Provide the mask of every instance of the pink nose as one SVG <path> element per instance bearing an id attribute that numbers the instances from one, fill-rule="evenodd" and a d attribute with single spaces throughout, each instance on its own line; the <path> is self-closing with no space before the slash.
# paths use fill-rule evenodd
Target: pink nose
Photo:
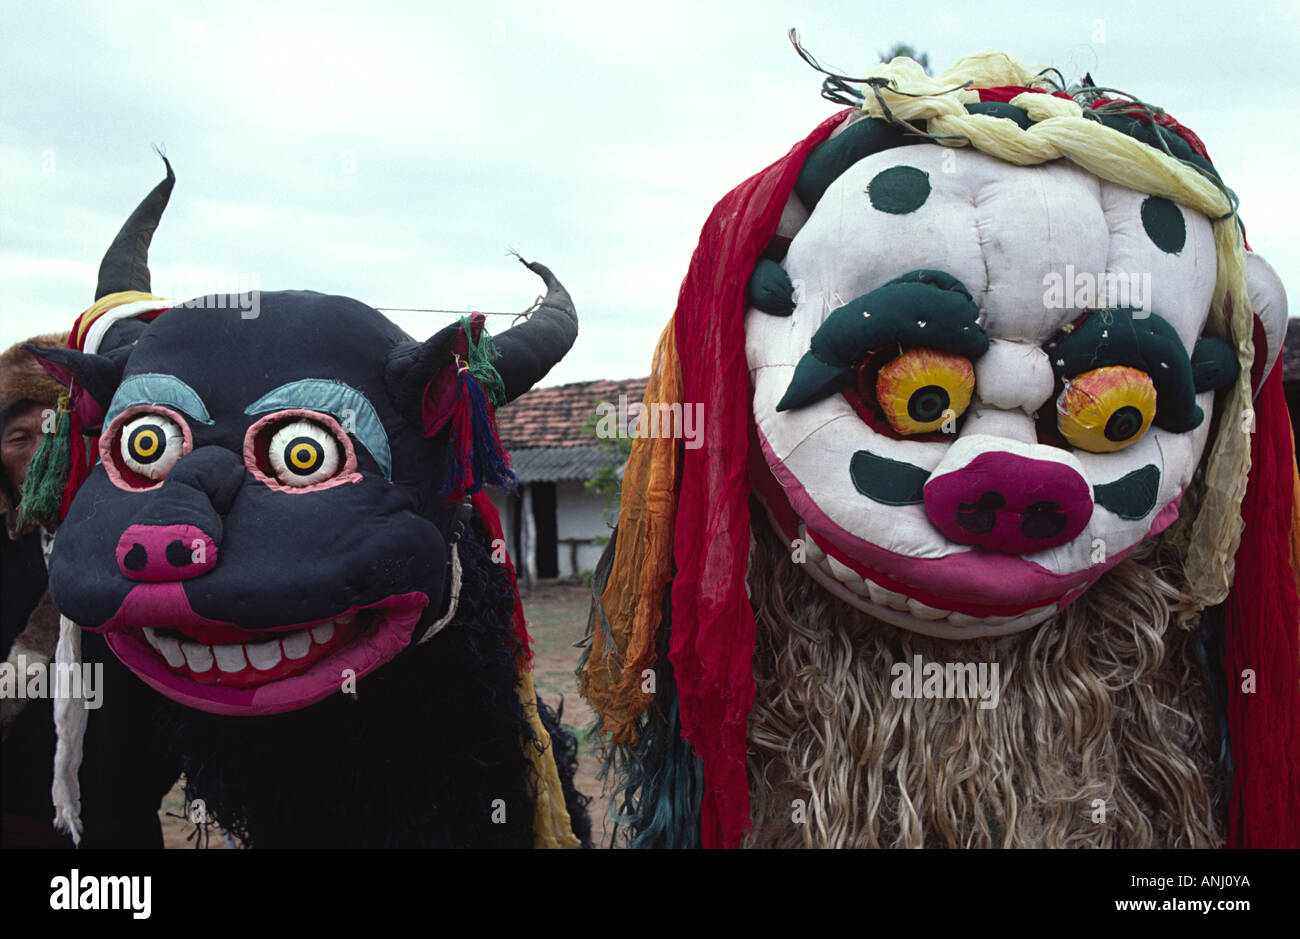
<path id="1" fill-rule="evenodd" d="M 1006 452 L 984 452 L 956 470 L 931 477 L 924 487 L 924 504 L 931 523 L 950 540 L 1008 554 L 1028 554 L 1072 541 L 1085 529 L 1093 511 L 1092 491 L 1084 478 L 1072 468 L 1054 461 L 1034 459 Z"/>
<path id="2" fill-rule="evenodd" d="M 217 548 L 214 540 L 197 527 L 189 525 L 151 526 L 133 524 L 123 533 L 116 550 L 116 557 L 122 573 L 131 580 L 149 582 L 175 581 L 196 577 L 212 569 L 216 564 Z"/>

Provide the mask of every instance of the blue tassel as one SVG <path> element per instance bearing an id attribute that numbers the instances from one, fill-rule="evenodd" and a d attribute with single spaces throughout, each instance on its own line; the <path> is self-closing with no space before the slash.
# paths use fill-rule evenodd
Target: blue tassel
<path id="1" fill-rule="evenodd" d="M 470 399 L 473 442 L 474 483 L 467 495 L 479 491 L 485 483 L 491 483 L 513 494 L 517 489 L 517 479 L 510 465 L 509 458 L 501 444 L 495 423 L 493 412 L 480 382 L 469 375 L 464 375 L 463 382 Z"/>

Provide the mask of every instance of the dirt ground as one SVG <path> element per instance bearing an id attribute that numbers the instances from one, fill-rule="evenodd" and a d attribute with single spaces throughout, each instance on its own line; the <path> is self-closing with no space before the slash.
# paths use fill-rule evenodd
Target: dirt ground
<path id="1" fill-rule="evenodd" d="M 534 646 L 534 679 L 537 692 L 551 707 L 557 707 L 563 699 L 562 723 L 574 733 L 579 742 L 579 768 L 576 780 L 579 790 L 593 799 L 588 807 L 593 820 L 593 840 L 598 848 L 609 845 L 610 832 L 607 817 L 607 800 L 601 796 L 601 785 L 596 776 L 598 765 L 595 746 L 587 740 L 586 732 L 592 721 L 592 711 L 578 693 L 574 673 L 582 650 L 575 645 L 584 637 L 591 593 L 588 587 L 544 582 L 522 598 Z M 182 786 L 179 782 L 164 800 L 160 811 L 166 848 L 193 848 L 196 828 L 184 817 L 185 806 Z M 227 847 L 218 832 L 213 829 L 201 847 L 215 849 Z"/>

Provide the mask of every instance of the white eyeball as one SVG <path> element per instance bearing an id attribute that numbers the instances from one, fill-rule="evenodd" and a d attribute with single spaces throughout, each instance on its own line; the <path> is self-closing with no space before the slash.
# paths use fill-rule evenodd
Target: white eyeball
<path id="1" fill-rule="evenodd" d="M 285 486 L 304 487 L 328 480 L 338 472 L 341 463 L 340 446 L 333 433 L 324 426 L 308 420 L 296 420 L 278 429 L 270 439 L 268 457 L 275 479 Z"/>
<path id="2" fill-rule="evenodd" d="M 181 427 L 173 420 L 160 414 L 146 413 L 127 423 L 121 432 L 120 443 L 120 452 L 125 465 L 137 474 L 153 480 L 161 480 L 180 459 L 184 449 L 184 437 Z"/>

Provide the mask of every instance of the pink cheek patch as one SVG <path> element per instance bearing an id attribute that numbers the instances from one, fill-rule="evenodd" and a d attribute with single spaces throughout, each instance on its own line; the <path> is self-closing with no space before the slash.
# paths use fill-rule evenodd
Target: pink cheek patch
<path id="1" fill-rule="evenodd" d="M 1074 540 L 1086 527 L 1094 510 L 1091 491 L 1087 481 L 1067 465 L 1002 452 L 980 454 L 962 468 L 930 479 L 924 486 L 924 505 L 931 523 L 949 540 L 1007 554 L 1030 554 Z"/>

